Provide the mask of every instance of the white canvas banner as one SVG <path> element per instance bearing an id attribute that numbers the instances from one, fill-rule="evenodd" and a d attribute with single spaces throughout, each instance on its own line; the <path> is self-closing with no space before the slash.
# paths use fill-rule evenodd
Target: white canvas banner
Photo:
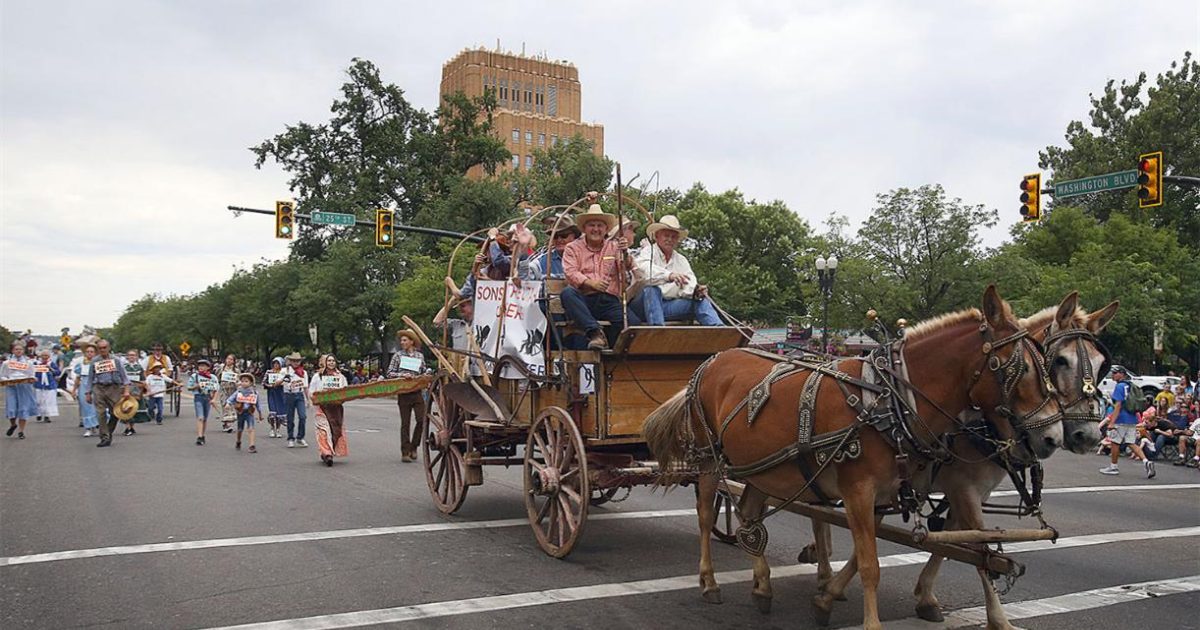
<path id="1" fill-rule="evenodd" d="M 507 356 L 520 360 L 531 374 L 544 376 L 544 341 L 547 329 L 547 322 L 538 302 L 542 289 L 542 282 L 523 281 L 519 287 L 508 281 L 478 281 L 475 292 L 475 308 L 473 326 L 476 340 L 484 354 L 496 357 Z M 521 378 L 520 372 L 507 368 L 501 376 L 505 378 Z M 500 323 L 503 314 L 503 340 L 500 339 Z"/>

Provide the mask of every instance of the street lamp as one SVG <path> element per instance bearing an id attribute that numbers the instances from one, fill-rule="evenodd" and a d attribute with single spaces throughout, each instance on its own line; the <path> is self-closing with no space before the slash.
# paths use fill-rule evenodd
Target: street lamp
<path id="1" fill-rule="evenodd" d="M 818 256 L 815 261 L 818 277 L 819 286 L 822 294 L 823 314 L 822 353 L 829 353 L 828 312 L 828 304 L 833 292 L 834 281 L 839 261 L 835 254 L 831 254 L 826 258 Z"/>

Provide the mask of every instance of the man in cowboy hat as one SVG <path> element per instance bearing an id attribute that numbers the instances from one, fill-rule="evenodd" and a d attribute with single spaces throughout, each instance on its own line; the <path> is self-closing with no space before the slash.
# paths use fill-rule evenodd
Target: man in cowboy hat
<path id="1" fill-rule="evenodd" d="M 631 322 L 643 322 L 648 325 L 661 326 L 667 321 L 692 320 L 703 326 L 718 326 L 722 324 L 715 307 L 707 295 L 707 287 L 699 284 L 687 259 L 675 249 L 689 235 L 674 215 L 668 215 L 647 227 L 647 235 L 654 243 L 641 249 L 635 260 L 638 281 L 645 286 L 629 305 Z"/>
<path id="2" fill-rule="evenodd" d="M 563 252 L 568 245 L 580 237 L 582 233 L 580 229 L 570 217 L 551 216 L 543 220 L 545 227 L 545 232 L 549 240 L 548 250 L 538 255 L 534 260 L 533 269 L 542 278 L 564 279 L 565 275 L 563 268 Z"/>
<path id="3" fill-rule="evenodd" d="M 307 375 L 302 365 L 303 357 L 297 351 L 285 356 L 288 364 L 282 371 L 283 377 L 284 400 L 287 422 L 287 448 L 304 447 L 308 446 L 304 438 L 305 434 L 309 391 L 307 380 Z M 298 416 L 298 426 L 294 420 Z"/>
<path id="4" fill-rule="evenodd" d="M 589 349 L 606 349 L 624 326 L 621 292 L 632 264 L 627 255 L 628 241 L 622 236 L 609 240 L 607 233 L 618 224 L 618 217 L 604 212 L 598 204 L 592 204 L 587 211 L 576 216 L 576 224 L 585 238 L 576 240 L 565 247 L 563 253 L 563 268 L 569 286 L 563 289 L 561 299 L 565 313 L 587 334 Z M 610 324 L 608 335 L 602 330 L 597 320 L 607 320 Z"/>
<path id="5" fill-rule="evenodd" d="M 401 461 L 405 463 L 415 461 L 417 449 L 420 445 L 421 435 L 425 420 L 425 404 L 422 391 L 418 390 L 397 395 L 397 401 L 401 424 Z M 392 357 L 386 374 L 387 378 L 413 379 L 419 377 L 425 369 L 424 356 L 420 349 L 420 338 L 411 328 L 397 332 L 397 339 L 401 347 Z"/>
<path id="6" fill-rule="evenodd" d="M 96 344 L 98 355 L 88 367 L 89 373 L 90 390 L 86 395 L 87 402 L 94 405 L 98 416 L 102 420 L 99 425 L 101 437 L 98 447 L 106 447 L 111 445 L 113 432 L 118 422 L 115 411 L 121 399 L 130 395 L 130 381 L 120 359 L 112 354 L 110 342 L 101 338 Z M 103 421 L 107 411 L 107 422 Z"/>

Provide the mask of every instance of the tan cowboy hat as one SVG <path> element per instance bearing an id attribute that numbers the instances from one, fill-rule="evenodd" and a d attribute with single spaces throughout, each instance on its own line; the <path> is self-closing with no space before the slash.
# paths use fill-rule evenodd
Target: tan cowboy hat
<path id="1" fill-rule="evenodd" d="M 397 332 L 396 335 L 397 339 L 402 337 L 406 337 L 410 339 L 413 343 L 415 347 L 420 347 L 421 341 L 417 334 L 413 330 L 409 329 L 405 329 Z"/>
<path id="2" fill-rule="evenodd" d="M 130 420 L 137 413 L 139 405 L 136 399 L 131 396 L 123 396 L 113 410 L 113 414 L 118 420 L 125 421 Z"/>
<path id="3" fill-rule="evenodd" d="M 680 240 L 686 239 L 688 235 L 688 230 L 682 228 L 677 218 L 673 215 L 666 215 L 660 220 L 650 224 L 647 228 L 646 233 L 649 238 L 653 239 L 656 232 L 662 229 L 668 229 L 678 232 Z"/>
<path id="4" fill-rule="evenodd" d="M 303 361 L 303 356 L 298 352 L 293 352 L 285 357 L 286 360 Z"/>
<path id="5" fill-rule="evenodd" d="M 605 213 L 599 204 L 592 204 L 586 212 L 576 215 L 575 220 L 576 226 L 582 231 L 587 222 L 599 219 L 605 222 L 609 229 L 611 229 L 618 224 L 618 218 L 614 215 Z"/>
<path id="6" fill-rule="evenodd" d="M 623 223 L 619 218 L 617 224 L 609 230 L 608 237 L 612 238 L 616 236 L 622 225 L 636 231 L 641 224 L 638 220 L 629 218 L 624 219 Z"/>
<path id="7" fill-rule="evenodd" d="M 240 373 L 238 376 L 239 382 L 243 378 L 247 378 L 253 383 L 255 379 L 253 374 L 248 372 Z"/>

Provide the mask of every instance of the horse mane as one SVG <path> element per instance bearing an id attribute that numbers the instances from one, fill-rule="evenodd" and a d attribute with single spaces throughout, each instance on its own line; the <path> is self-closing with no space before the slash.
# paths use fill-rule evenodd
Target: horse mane
<path id="1" fill-rule="evenodd" d="M 1035 331 L 1051 325 L 1054 321 L 1056 317 L 1058 306 L 1051 306 L 1018 321 L 1021 327 L 1031 331 Z M 1072 320 L 1072 328 L 1084 328 L 1086 324 L 1087 311 L 1081 307 L 1077 307 Z"/>
<path id="2" fill-rule="evenodd" d="M 905 331 L 904 338 L 909 341 L 913 341 L 929 334 L 952 326 L 967 320 L 981 321 L 983 317 L 981 311 L 976 308 L 970 308 L 944 314 L 919 322 Z"/>

